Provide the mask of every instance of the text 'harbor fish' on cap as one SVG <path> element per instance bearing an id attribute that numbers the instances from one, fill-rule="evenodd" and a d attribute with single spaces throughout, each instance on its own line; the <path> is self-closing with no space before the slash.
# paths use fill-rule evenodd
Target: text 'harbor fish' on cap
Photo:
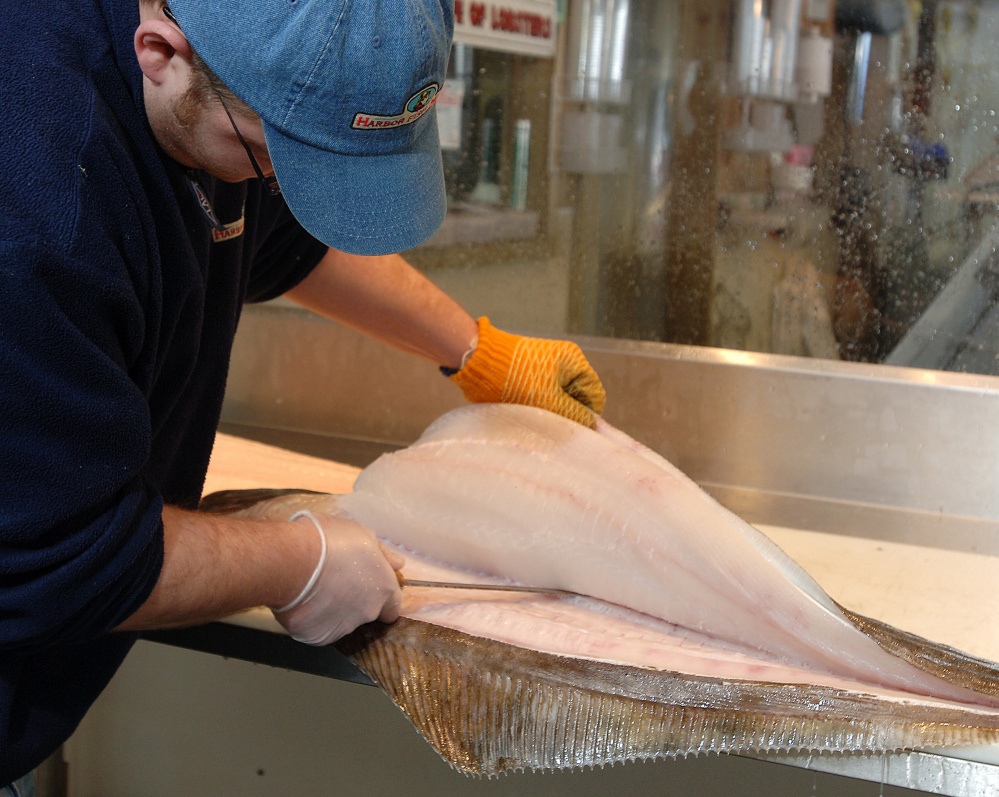
<path id="1" fill-rule="evenodd" d="M 453 0 L 170 0 L 170 7 L 194 49 L 229 88 L 261 116 L 270 159 L 289 207 L 304 227 L 328 245 L 357 254 L 382 254 L 410 249 L 428 238 L 442 222 L 446 208 L 442 164 L 434 103 L 442 86 L 453 34 Z"/>

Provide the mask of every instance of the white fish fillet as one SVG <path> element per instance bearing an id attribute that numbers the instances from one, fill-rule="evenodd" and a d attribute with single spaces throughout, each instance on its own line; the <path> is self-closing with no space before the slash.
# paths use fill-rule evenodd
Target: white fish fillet
<path id="1" fill-rule="evenodd" d="M 542 410 L 508 405 L 477 405 L 454 411 L 435 422 L 413 446 L 381 458 L 361 474 L 352 493 L 339 499 L 340 512 L 374 529 L 383 539 L 447 565 L 524 584 L 570 590 L 640 612 L 700 635 L 758 653 L 771 664 L 826 674 L 834 679 L 958 701 L 996 705 L 996 701 L 929 673 L 892 654 L 856 628 L 819 586 L 766 537 L 717 503 L 668 462 L 603 422 L 595 432 Z"/>

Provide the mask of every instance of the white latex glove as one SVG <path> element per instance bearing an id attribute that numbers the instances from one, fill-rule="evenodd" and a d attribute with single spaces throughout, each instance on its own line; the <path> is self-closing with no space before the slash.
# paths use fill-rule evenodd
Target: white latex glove
<path id="1" fill-rule="evenodd" d="M 326 515 L 318 516 L 307 510 L 292 515 L 291 521 L 311 522 L 319 532 L 323 542 L 320 559 L 312 576 L 299 596 L 287 606 L 273 610 L 276 618 L 296 641 L 318 646 L 332 643 L 361 625 L 376 620 L 393 623 L 399 616 L 401 592 L 396 572 L 405 563 L 402 557 L 383 548 L 369 529 L 359 523 Z"/>

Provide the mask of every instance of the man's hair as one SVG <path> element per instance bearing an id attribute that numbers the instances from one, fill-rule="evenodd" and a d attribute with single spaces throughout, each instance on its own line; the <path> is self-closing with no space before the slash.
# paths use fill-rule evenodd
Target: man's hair
<path id="1" fill-rule="evenodd" d="M 178 104 L 177 112 L 178 120 L 183 124 L 188 125 L 193 123 L 205 109 L 215 103 L 221 102 L 232 113 L 255 115 L 251 108 L 224 84 L 192 47 L 192 77 L 191 84 Z M 158 11 L 168 4 L 167 0 L 139 0 L 140 4 Z"/>
<path id="2" fill-rule="evenodd" d="M 246 103 L 233 93 L 192 48 L 192 76 L 191 83 L 178 105 L 177 112 L 179 120 L 185 124 L 196 119 L 206 108 L 221 102 L 230 113 L 237 114 L 255 115 Z"/>

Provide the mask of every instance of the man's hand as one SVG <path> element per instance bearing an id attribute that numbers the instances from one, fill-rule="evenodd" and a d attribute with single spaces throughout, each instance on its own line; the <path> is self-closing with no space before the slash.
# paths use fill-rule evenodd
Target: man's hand
<path id="1" fill-rule="evenodd" d="M 401 557 L 383 548 L 369 529 L 355 522 L 326 515 L 314 515 L 306 510 L 292 518 L 304 523 L 311 522 L 319 532 L 323 541 L 322 553 L 313 575 L 300 594 L 291 604 L 274 610 L 275 617 L 296 640 L 312 645 L 326 645 L 349 633 L 359 626 L 372 621 L 394 622 L 399 616 L 401 592 L 395 571 L 405 564 Z"/>
<path id="2" fill-rule="evenodd" d="M 599 378 L 576 344 L 566 341 L 532 338 L 515 335 L 495 329 L 484 316 L 478 320 L 479 336 L 474 352 L 460 370 L 449 374 L 449 378 L 460 386 L 467 400 L 474 402 L 506 402 L 538 407 L 554 412 L 592 428 L 604 408 L 606 395 Z"/>

